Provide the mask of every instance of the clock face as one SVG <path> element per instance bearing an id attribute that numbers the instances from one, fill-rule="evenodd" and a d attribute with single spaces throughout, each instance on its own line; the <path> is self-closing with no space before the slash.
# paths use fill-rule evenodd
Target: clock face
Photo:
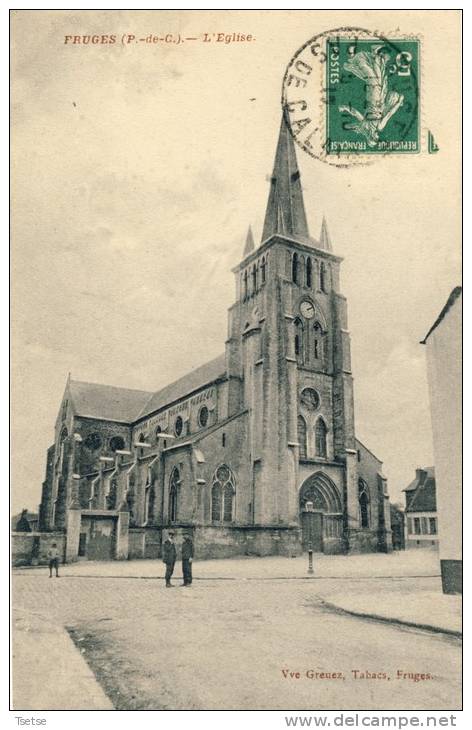
<path id="1" fill-rule="evenodd" d="M 301 401 L 302 405 L 311 410 L 315 410 L 320 405 L 320 399 L 319 395 L 315 389 L 311 388 L 305 388 L 301 394 Z"/>
<path id="2" fill-rule="evenodd" d="M 300 305 L 300 312 L 302 316 L 308 319 L 310 319 L 314 316 L 315 312 L 314 306 L 313 305 L 310 301 L 304 300 Z"/>

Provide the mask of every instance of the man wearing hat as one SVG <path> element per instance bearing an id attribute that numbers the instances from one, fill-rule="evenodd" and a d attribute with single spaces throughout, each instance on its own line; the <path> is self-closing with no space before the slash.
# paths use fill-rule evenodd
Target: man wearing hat
<path id="1" fill-rule="evenodd" d="M 163 561 L 166 566 L 165 578 L 166 584 L 165 582 L 166 587 L 172 587 L 170 580 L 173 573 L 176 559 L 176 548 L 174 542 L 174 533 L 170 532 L 167 538 L 164 543 L 163 550 Z"/>
<path id="2" fill-rule="evenodd" d="M 192 583 L 192 570 L 193 548 L 193 543 L 190 535 L 185 533 L 184 540 L 182 546 L 182 564 L 183 582 L 183 586 L 190 586 Z"/>

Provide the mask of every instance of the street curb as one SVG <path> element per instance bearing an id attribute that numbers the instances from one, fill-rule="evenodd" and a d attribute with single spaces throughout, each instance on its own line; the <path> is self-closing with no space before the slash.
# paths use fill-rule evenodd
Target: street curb
<path id="1" fill-rule="evenodd" d="M 352 581 L 369 580 L 400 580 L 419 579 L 440 578 L 441 574 L 427 574 L 425 575 L 415 575 L 393 576 L 388 575 L 376 576 L 323 576 L 309 575 L 293 576 L 241 576 L 237 577 L 213 576 L 194 576 L 192 581 L 260 581 L 291 580 L 306 580 L 310 581 L 325 580 L 348 580 Z M 164 580 L 164 575 L 151 575 L 147 576 L 135 575 L 73 574 L 75 573 L 61 573 L 61 577 L 68 578 L 119 579 L 142 580 Z M 12 572 L 14 574 L 27 570 L 31 566 L 16 566 Z M 44 566 L 33 566 L 35 570 L 37 567 L 46 567 Z M 177 576 L 177 581 L 182 576 Z"/>
<path id="2" fill-rule="evenodd" d="M 462 632 L 449 629 L 428 624 L 423 624 L 405 620 L 364 612 L 358 612 L 343 608 L 321 598 L 319 599 L 323 607 L 339 614 L 343 614 L 359 618 L 363 618 L 389 624 L 398 625 L 439 634 L 445 634 L 452 637 L 462 639 Z"/>

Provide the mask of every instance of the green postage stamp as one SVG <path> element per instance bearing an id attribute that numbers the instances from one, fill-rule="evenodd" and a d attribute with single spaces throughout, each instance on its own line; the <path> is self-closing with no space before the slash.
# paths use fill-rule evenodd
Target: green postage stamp
<path id="1" fill-rule="evenodd" d="M 419 40 L 361 39 L 337 38 L 327 38 L 326 56 L 326 153 L 330 155 L 355 154 L 416 153 L 420 151 L 419 88 Z"/>
<path id="2" fill-rule="evenodd" d="M 420 38 L 411 35 L 403 36 L 398 33 L 391 37 L 364 28 L 344 26 L 319 33 L 308 40 L 290 59 L 285 72 L 282 88 L 282 106 L 287 124 L 296 143 L 309 155 L 336 167 L 347 167 L 372 163 L 375 158 L 401 154 L 417 154 L 425 149 L 420 110 L 421 106 L 420 67 L 421 51 Z"/>

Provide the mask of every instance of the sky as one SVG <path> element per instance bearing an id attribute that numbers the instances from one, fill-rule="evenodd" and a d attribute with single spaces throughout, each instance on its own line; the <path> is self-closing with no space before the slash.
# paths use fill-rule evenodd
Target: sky
<path id="1" fill-rule="evenodd" d="M 38 508 L 48 447 L 54 441 L 54 425 L 69 371 L 75 379 L 153 391 L 223 352 L 227 331 L 226 311 L 236 296 L 231 268 L 241 260 L 248 224 L 259 242 L 281 116 L 280 97 L 284 70 L 297 49 L 316 33 L 345 24 L 420 35 L 422 48 L 421 109 L 423 130 L 432 129 L 440 152 L 377 158 L 369 167 L 333 168 L 297 149 L 310 233 L 316 238 L 326 214 L 335 253 L 343 257 L 340 287 L 347 298 L 352 350 L 357 435 L 384 463 L 392 501 L 398 501 L 417 467 L 434 464 L 424 346 L 419 344 L 460 279 L 460 142 L 459 13 L 406 11 L 194 11 L 12 11 L 12 509 Z M 251 33 L 256 40 L 248 43 L 65 45 L 65 35 L 135 33 L 137 37 L 169 33 L 200 37 L 204 32 Z M 448 54 L 436 53 L 438 34 Z"/>

